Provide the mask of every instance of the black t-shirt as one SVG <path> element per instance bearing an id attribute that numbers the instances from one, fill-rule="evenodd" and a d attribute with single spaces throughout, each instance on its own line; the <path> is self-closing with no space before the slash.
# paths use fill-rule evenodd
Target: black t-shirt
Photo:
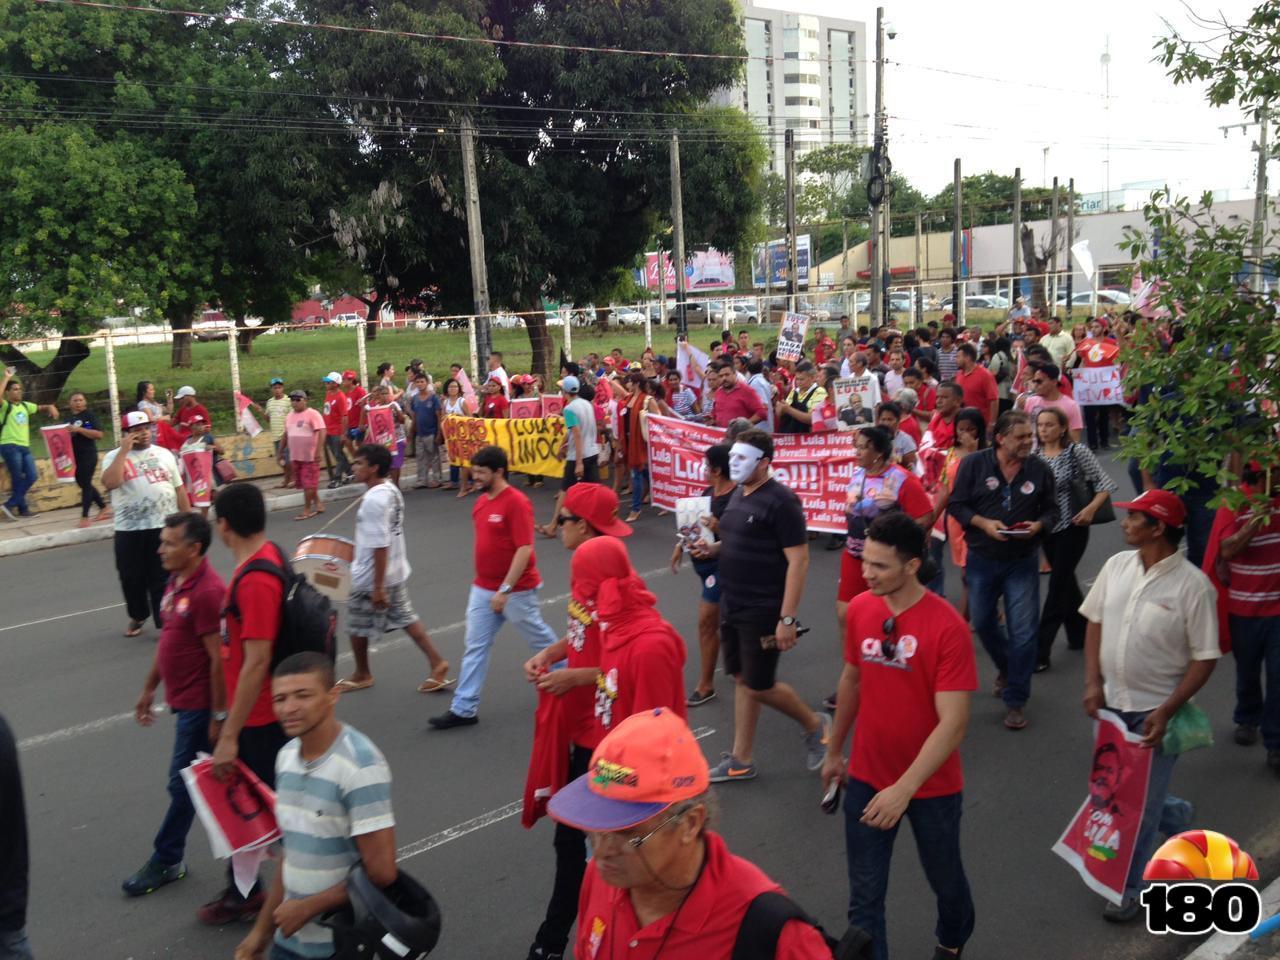
<path id="1" fill-rule="evenodd" d="M 96 460 L 98 452 L 96 441 L 80 434 L 72 433 L 71 438 L 74 456 L 77 462 L 88 459 Z M 82 412 L 68 414 L 66 421 L 70 425 L 92 430 L 101 430 L 102 428 L 93 412 L 87 408 Z"/>
<path id="2" fill-rule="evenodd" d="M 4 718 L 0 714 L 0 930 L 15 931 L 25 927 L 28 892 L 28 851 L 27 830 L 21 777 L 16 744 L 12 732 Z"/>
<path id="3" fill-rule="evenodd" d="M 719 559 L 719 573 L 723 597 L 730 613 L 741 608 L 780 610 L 784 595 L 787 566 L 784 548 L 806 545 L 808 537 L 803 509 L 796 494 L 772 478 L 745 497 L 741 487 L 735 488 L 720 519 L 720 536 L 722 543 Z"/>

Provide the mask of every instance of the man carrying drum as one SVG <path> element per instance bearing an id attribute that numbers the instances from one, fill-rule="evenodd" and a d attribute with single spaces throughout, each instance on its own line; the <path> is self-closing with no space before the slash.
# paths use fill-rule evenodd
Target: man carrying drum
<path id="1" fill-rule="evenodd" d="M 446 679 L 450 665 L 435 647 L 409 601 L 407 583 L 411 571 L 406 555 L 404 535 L 404 499 L 398 487 L 385 481 L 391 469 L 391 453 L 384 445 L 364 444 L 358 448 L 352 465 L 355 481 L 368 487 L 361 499 L 356 518 L 356 542 L 347 617 L 355 666 L 352 676 L 339 681 L 335 686 L 337 693 L 370 688 L 374 682 L 369 663 L 368 648 L 370 636 L 378 637 L 389 630 L 402 629 L 425 652 L 432 674 L 418 688 L 421 693 L 447 690 L 454 682 Z"/>

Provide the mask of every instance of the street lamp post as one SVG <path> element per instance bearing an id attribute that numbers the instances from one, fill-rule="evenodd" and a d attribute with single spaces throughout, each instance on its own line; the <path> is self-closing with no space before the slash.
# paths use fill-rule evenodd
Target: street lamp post
<path id="1" fill-rule="evenodd" d="M 871 278 L 871 321 L 873 329 L 884 322 L 889 313 L 889 282 L 891 267 L 888 245 L 891 234 L 888 205 L 892 193 L 891 176 L 892 167 L 887 154 L 887 135 L 884 94 L 885 38 L 896 38 L 896 29 L 884 22 L 884 7 L 878 7 L 876 13 L 876 62 L 874 143 L 871 157 L 867 190 L 870 209 L 870 234 L 872 247 Z"/>

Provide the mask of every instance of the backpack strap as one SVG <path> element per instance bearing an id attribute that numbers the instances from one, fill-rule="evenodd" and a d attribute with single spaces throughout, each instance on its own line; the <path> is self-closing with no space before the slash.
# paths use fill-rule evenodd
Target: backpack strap
<path id="1" fill-rule="evenodd" d="M 806 913 L 792 900 L 780 891 L 767 891 L 755 897 L 750 903 L 740 925 L 731 956 L 731 960 L 774 960 L 782 928 L 791 920 L 799 920 L 815 928 L 827 941 L 829 946 L 834 946 L 834 942 L 826 934 L 820 924 Z"/>
<path id="2" fill-rule="evenodd" d="M 284 561 L 283 566 L 264 558 L 252 560 L 236 573 L 229 587 L 227 604 L 222 612 L 240 618 L 240 612 L 236 598 L 238 586 L 243 577 L 253 572 L 263 572 L 271 574 L 279 579 L 283 590 L 287 591 L 293 574 L 285 554 L 278 544 L 270 542 Z"/>

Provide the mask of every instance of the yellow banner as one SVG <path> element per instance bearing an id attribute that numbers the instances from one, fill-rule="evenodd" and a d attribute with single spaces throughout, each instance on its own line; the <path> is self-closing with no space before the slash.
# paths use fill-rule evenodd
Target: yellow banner
<path id="1" fill-rule="evenodd" d="M 564 468 L 562 449 L 565 433 L 563 417 L 508 419 L 486 419 L 457 416 L 444 417 L 442 426 L 447 455 L 451 464 L 457 466 L 469 466 L 473 455 L 482 447 L 492 445 L 500 447 L 508 454 L 509 472 L 551 477 L 562 477 Z"/>

